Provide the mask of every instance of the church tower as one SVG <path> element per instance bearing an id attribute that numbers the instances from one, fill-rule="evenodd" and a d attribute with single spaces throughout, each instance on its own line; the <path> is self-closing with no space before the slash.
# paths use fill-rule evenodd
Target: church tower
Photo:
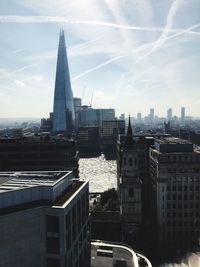
<path id="1" fill-rule="evenodd" d="M 118 190 L 120 202 L 120 210 L 122 223 L 123 235 L 123 239 L 126 240 L 134 239 L 134 235 L 137 234 L 140 225 L 142 221 L 142 198 L 141 200 L 142 182 L 139 176 L 139 165 L 138 146 L 136 140 L 134 140 L 131 126 L 130 117 L 129 115 L 129 121 L 128 125 L 127 134 L 124 142 L 122 142 L 118 148 Z"/>

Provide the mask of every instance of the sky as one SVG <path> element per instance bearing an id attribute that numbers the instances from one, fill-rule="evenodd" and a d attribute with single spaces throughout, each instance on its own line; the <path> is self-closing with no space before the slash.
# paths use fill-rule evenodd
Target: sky
<path id="1" fill-rule="evenodd" d="M 166 116 L 166 111 L 170 106 L 173 110 L 173 115 L 180 115 L 181 106 L 186 106 L 186 115 L 200 117 L 200 75 L 199 71 L 200 63 L 200 0 L 75 0 L 71 1 L 61 0 L 0 0 L 0 118 L 11 117 L 46 117 L 53 109 L 53 101 L 58 43 L 60 29 L 64 30 L 65 34 L 72 88 L 74 96 L 82 98 L 82 103 L 88 105 L 92 103 L 93 108 L 115 108 L 117 116 L 123 113 L 135 116 L 140 111 L 144 117 L 152 106 L 155 110 L 155 114 L 159 116 Z"/>

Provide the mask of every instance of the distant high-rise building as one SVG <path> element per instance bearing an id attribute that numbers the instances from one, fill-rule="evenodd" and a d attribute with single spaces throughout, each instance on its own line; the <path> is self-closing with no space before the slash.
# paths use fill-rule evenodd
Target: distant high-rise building
<path id="1" fill-rule="evenodd" d="M 60 38 L 59 42 L 57 62 L 56 78 L 55 85 L 54 101 L 53 116 L 53 131 L 56 132 L 63 132 L 70 133 L 74 130 L 75 116 L 74 109 L 73 94 L 72 92 L 70 78 L 68 65 L 66 47 L 65 42 L 64 31 L 62 30 L 60 34 Z"/>
<path id="2" fill-rule="evenodd" d="M 125 121 L 123 120 L 104 120 L 106 121 L 102 121 L 102 133 L 101 131 L 102 141 L 103 146 L 106 150 L 107 147 L 111 146 L 115 147 L 117 142 L 118 136 L 120 134 L 125 134 Z"/>
<path id="3" fill-rule="evenodd" d="M 119 118 L 121 120 L 125 120 L 125 115 L 126 114 L 122 113 Z"/>
<path id="4" fill-rule="evenodd" d="M 185 107 L 181 107 L 181 121 L 185 121 Z"/>
<path id="5" fill-rule="evenodd" d="M 142 114 L 141 113 L 137 113 L 137 121 L 139 124 L 142 120 Z"/>
<path id="6" fill-rule="evenodd" d="M 77 130 L 80 125 L 80 119 L 82 107 L 82 103 L 81 98 L 74 97 L 73 99 L 74 103 L 75 119 L 75 127 Z"/>
<path id="7" fill-rule="evenodd" d="M 115 120 L 115 110 L 113 109 L 94 109 L 88 106 L 84 106 L 86 105 L 82 106 L 81 115 L 81 120 L 80 125 L 83 126 L 102 126 L 102 122 L 105 121 L 111 120 Z"/>
<path id="8" fill-rule="evenodd" d="M 167 111 L 167 120 L 170 121 L 172 120 L 172 108 L 169 108 Z"/>
<path id="9" fill-rule="evenodd" d="M 154 122 L 154 108 L 150 108 L 150 112 L 149 117 L 150 123 Z"/>

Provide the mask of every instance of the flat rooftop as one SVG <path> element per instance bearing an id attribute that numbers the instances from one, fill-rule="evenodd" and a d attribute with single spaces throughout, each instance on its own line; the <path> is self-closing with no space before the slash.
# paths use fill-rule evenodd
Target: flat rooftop
<path id="1" fill-rule="evenodd" d="M 43 171 L 29 172 L 23 171 L 25 172 L 0 172 L 0 209 L 3 209 L 14 206 L 43 200 L 53 202 L 61 196 L 67 189 L 71 187 L 73 178 L 71 171 Z"/>
<path id="2" fill-rule="evenodd" d="M 104 267 L 102 266 L 111 267 L 152 267 L 152 266 L 149 260 L 143 255 L 139 253 L 134 252 L 132 249 L 124 244 L 117 243 L 113 243 L 102 241 L 92 241 L 91 244 L 91 267 Z"/>
<path id="3" fill-rule="evenodd" d="M 36 172 L 0 172 L 0 193 L 6 191 L 13 190 L 17 190 L 25 188 L 33 187 L 38 186 L 53 186 L 61 179 L 62 179 L 63 175 L 69 174 L 71 172 L 63 171 L 59 172 L 49 171 L 38 172 L 40 171 Z"/>
<path id="4" fill-rule="evenodd" d="M 155 139 L 155 142 L 157 142 L 161 144 L 192 144 L 190 141 L 179 138 L 173 137 L 162 137 L 158 139 Z"/>
<path id="5" fill-rule="evenodd" d="M 176 152 L 174 153 L 181 152 L 183 153 L 188 152 L 186 153 L 191 152 L 189 153 L 193 152 L 193 145 L 190 141 L 179 138 L 171 137 L 162 137 L 154 140 L 154 146 L 159 152 L 163 153 L 167 153 Z"/>

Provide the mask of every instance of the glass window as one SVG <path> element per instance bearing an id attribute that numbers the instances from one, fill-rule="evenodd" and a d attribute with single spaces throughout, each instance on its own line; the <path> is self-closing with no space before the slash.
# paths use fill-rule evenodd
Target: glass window
<path id="1" fill-rule="evenodd" d="M 129 165 L 132 166 L 133 164 L 133 159 L 131 158 L 129 158 Z"/>
<path id="2" fill-rule="evenodd" d="M 126 165 L 126 157 L 124 157 L 124 165 Z"/>
<path id="3" fill-rule="evenodd" d="M 55 237 L 47 237 L 46 240 L 46 249 L 47 253 L 58 254 L 59 254 L 60 249 L 59 238 Z"/>
<path id="4" fill-rule="evenodd" d="M 46 218 L 46 231 L 48 232 L 52 232 L 59 233 L 59 217 L 57 216 L 53 216 L 47 215 Z"/>
<path id="5" fill-rule="evenodd" d="M 52 258 L 47 258 L 46 265 L 48 267 L 60 267 L 60 259 Z"/>
<path id="6" fill-rule="evenodd" d="M 129 189 L 129 197 L 134 197 L 134 190 L 131 186 Z"/>

